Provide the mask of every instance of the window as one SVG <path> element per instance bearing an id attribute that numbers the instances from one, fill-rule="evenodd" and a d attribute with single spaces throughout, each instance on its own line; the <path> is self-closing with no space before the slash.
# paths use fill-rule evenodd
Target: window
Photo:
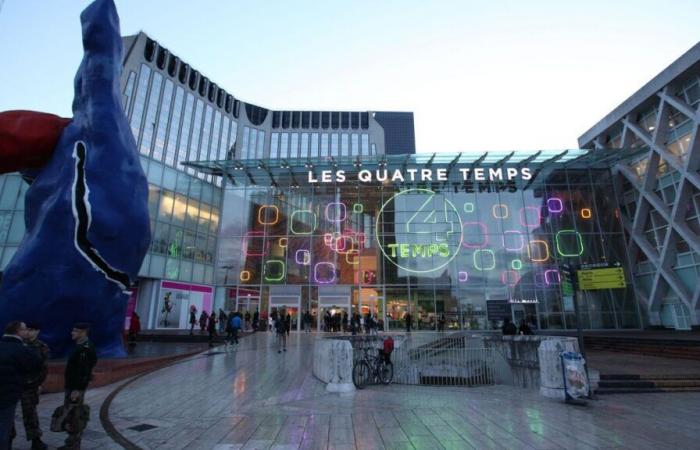
<path id="1" fill-rule="evenodd" d="M 130 107 L 130 101 L 133 94 L 134 87 L 136 75 L 136 72 L 130 71 L 127 82 L 125 87 L 123 101 L 123 109 L 128 116 L 129 105 Z"/>
<path id="2" fill-rule="evenodd" d="M 175 99 L 174 101 L 172 117 L 170 121 L 170 127 L 168 135 L 165 153 L 165 163 L 170 166 L 175 166 L 175 162 L 177 143 L 177 135 L 180 128 L 180 121 L 183 107 L 184 89 L 179 86 L 176 89 Z"/>
<path id="3" fill-rule="evenodd" d="M 292 128 L 299 128 L 300 126 L 300 112 L 296 111 L 295 110 L 292 114 Z"/>
<path id="4" fill-rule="evenodd" d="M 163 76 L 156 72 L 154 74 L 151 86 L 151 91 L 146 112 L 145 122 L 143 126 L 143 130 L 142 139 L 140 147 L 140 153 L 149 157 L 153 137 L 156 125 L 156 115 L 160 98 L 160 97 Z"/>
<path id="5" fill-rule="evenodd" d="M 320 113 L 315 111 L 311 113 L 311 127 L 314 128 L 319 128 L 320 118 Z"/>
<path id="6" fill-rule="evenodd" d="M 250 136 L 250 128 L 246 126 L 244 129 L 241 146 L 241 154 L 240 158 L 243 159 L 247 159 L 249 158 L 248 149 L 248 144 Z"/>
<path id="7" fill-rule="evenodd" d="M 133 136 L 138 143 L 139 133 L 141 127 L 141 123 L 146 101 L 148 84 L 151 71 L 150 67 L 142 63 L 139 77 L 138 86 L 136 92 L 130 124 Z"/>
<path id="8" fill-rule="evenodd" d="M 302 112 L 301 123 L 302 128 L 304 129 L 308 129 L 310 124 L 310 112 L 306 111 L 304 112 Z"/>
<path id="9" fill-rule="evenodd" d="M 213 112 L 213 108 L 208 104 L 206 104 L 205 111 L 204 120 L 202 129 L 202 133 L 201 144 L 197 153 L 198 160 L 203 161 L 208 159 L 209 148 L 211 140 L 211 124 Z M 197 172 L 196 176 L 201 179 L 205 179 L 209 177 L 201 172 Z"/>
<path id="10" fill-rule="evenodd" d="M 309 153 L 309 134 L 307 133 L 302 133 L 301 136 L 301 145 L 299 157 L 304 158 L 308 157 Z"/>
<path id="11" fill-rule="evenodd" d="M 361 147 L 361 154 L 364 155 L 369 155 L 369 135 L 367 134 L 362 134 Z"/>
<path id="12" fill-rule="evenodd" d="M 280 124 L 280 112 L 278 111 L 273 111 L 272 118 L 272 127 L 276 129 L 277 128 L 279 128 Z"/>
<path id="13" fill-rule="evenodd" d="M 182 128 L 180 132 L 180 139 L 177 156 L 176 167 L 182 162 L 188 161 L 188 151 L 190 139 L 190 132 L 192 120 L 193 107 L 194 103 L 194 96 L 189 92 L 186 96 L 184 114 L 182 124 Z"/>
<path id="14" fill-rule="evenodd" d="M 282 158 L 284 158 L 288 157 L 288 148 L 289 134 L 287 133 L 282 133 L 281 135 L 280 146 L 280 150 L 279 150 L 281 159 Z"/>
<path id="15" fill-rule="evenodd" d="M 342 112 L 341 115 L 341 127 L 345 129 L 349 128 L 350 126 L 349 121 L 350 123 L 350 117 L 349 119 L 350 113 L 348 112 Z"/>
<path id="16" fill-rule="evenodd" d="M 299 137 L 299 133 L 292 133 L 291 136 L 291 144 L 288 156 L 290 158 L 296 158 L 298 154 Z"/>
<path id="17" fill-rule="evenodd" d="M 270 157 L 271 159 L 275 159 L 279 158 L 279 133 L 272 132 L 271 136 L 270 151 Z"/>
<path id="18" fill-rule="evenodd" d="M 361 128 L 364 129 L 368 129 L 369 127 L 369 113 L 367 112 L 363 112 L 365 113 L 361 113 Z"/>
<path id="19" fill-rule="evenodd" d="M 327 129 L 330 125 L 330 113 L 328 112 L 322 112 L 321 115 L 321 126 L 323 129 Z"/>
<path id="20" fill-rule="evenodd" d="M 339 153 L 343 156 L 346 156 L 350 154 L 349 151 L 349 136 L 346 132 L 341 135 L 341 153 Z"/>
<path id="21" fill-rule="evenodd" d="M 225 139 L 222 139 L 221 134 L 221 124 L 222 116 L 219 110 L 215 111 L 213 127 L 212 136 L 212 141 L 208 158 L 210 160 L 218 160 L 221 152 L 219 149 L 225 145 Z"/>
<path id="22" fill-rule="evenodd" d="M 311 152 L 309 156 L 313 158 L 314 157 L 318 157 L 319 155 L 319 134 L 317 133 L 313 133 L 311 137 L 312 137 L 311 142 Z"/>
<path id="23" fill-rule="evenodd" d="M 251 160 L 252 159 L 256 157 L 256 153 L 258 134 L 258 130 L 253 128 L 251 128 L 248 146 L 248 156 Z"/>
<path id="24" fill-rule="evenodd" d="M 359 149 L 359 135 L 355 133 L 354 132 L 351 136 L 351 156 L 355 156 L 360 154 Z"/>
<path id="25" fill-rule="evenodd" d="M 258 130 L 257 146 L 256 157 L 260 159 L 264 157 L 265 132 L 261 130 L 259 132 Z"/>
<path id="26" fill-rule="evenodd" d="M 333 133 L 331 136 L 331 146 L 330 155 L 334 157 L 339 156 L 339 137 L 337 133 Z"/>
<path id="27" fill-rule="evenodd" d="M 352 129 L 358 129 L 359 127 L 359 119 L 360 115 L 359 112 L 352 112 L 351 115 L 351 125 Z"/>
<path id="28" fill-rule="evenodd" d="M 325 157 L 329 156 L 329 136 L 326 132 L 321 135 L 321 157 Z"/>
<path id="29" fill-rule="evenodd" d="M 165 144 L 166 133 L 171 105 L 172 96 L 174 85 L 172 81 L 168 79 L 165 84 L 159 116 L 157 124 L 157 130 L 155 136 L 155 141 L 152 158 L 158 161 L 163 161 L 163 152 Z"/>
<path id="30" fill-rule="evenodd" d="M 282 113 L 282 128 L 284 129 L 288 129 L 289 127 L 290 119 L 290 115 L 289 111 L 285 111 L 283 112 Z"/>
<path id="31" fill-rule="evenodd" d="M 332 112 L 331 115 L 331 125 L 333 129 L 335 129 L 339 128 L 340 122 L 340 113 L 338 112 Z"/>
<path id="32" fill-rule="evenodd" d="M 221 160 L 227 159 L 227 153 L 230 147 L 230 122 L 231 122 L 230 118 L 224 115 L 222 121 L 222 126 L 221 141 L 218 153 L 216 159 Z"/>

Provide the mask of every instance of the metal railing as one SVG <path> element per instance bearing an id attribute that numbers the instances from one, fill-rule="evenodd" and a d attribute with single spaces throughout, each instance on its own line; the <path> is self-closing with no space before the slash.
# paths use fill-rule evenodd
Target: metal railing
<path id="1" fill-rule="evenodd" d="M 393 383 L 412 385 L 451 386 L 476 386 L 496 384 L 504 378 L 497 360 L 496 350 L 492 348 L 485 348 L 483 340 L 477 337 L 471 337 L 461 331 L 454 333 L 420 333 L 394 336 L 395 346 L 391 359 L 394 367 L 393 376 Z M 353 359 L 356 360 L 362 356 L 366 349 L 373 353 L 382 347 L 384 335 L 378 336 L 347 336 L 353 347 Z"/>

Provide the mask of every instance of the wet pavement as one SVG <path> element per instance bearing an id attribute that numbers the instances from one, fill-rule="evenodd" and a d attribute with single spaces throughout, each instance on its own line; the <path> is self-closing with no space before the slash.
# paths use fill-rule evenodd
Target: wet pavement
<path id="1" fill-rule="evenodd" d="M 589 403 L 588 407 L 576 407 L 543 398 L 537 392 L 506 386 L 463 388 L 401 386 L 378 386 L 351 394 L 329 394 L 311 372 L 313 334 L 293 333 L 286 353 L 277 354 L 273 335 L 267 333 L 257 333 L 242 340 L 239 349 L 228 353 L 220 347 L 134 380 L 115 396 L 109 409 L 109 419 L 119 433 L 138 447 L 166 449 L 350 449 L 516 448 L 567 449 L 578 448 L 683 449 L 700 447 L 700 393 L 624 395 L 611 395 Z M 90 390 L 87 398 L 92 407 L 92 419 L 82 448 L 119 448 L 99 425 L 98 414 L 102 401 L 117 385 Z M 47 429 L 50 415 L 60 399 L 56 394 L 42 396 L 41 415 L 43 428 Z M 60 444 L 61 434 L 46 433 L 47 443 Z M 16 448 L 30 448 L 25 442 L 18 441 Z"/>

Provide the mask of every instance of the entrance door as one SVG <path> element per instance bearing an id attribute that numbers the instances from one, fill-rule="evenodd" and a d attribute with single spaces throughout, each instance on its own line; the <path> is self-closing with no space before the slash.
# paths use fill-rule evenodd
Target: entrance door
<path id="1" fill-rule="evenodd" d="M 301 325 L 300 315 L 301 305 L 300 296 L 276 295 L 271 295 L 269 300 L 268 317 L 274 312 L 278 314 L 283 311 L 285 314 L 289 314 L 291 317 L 291 329 L 293 330 L 300 331 Z"/>
<path id="2" fill-rule="evenodd" d="M 340 321 L 341 325 L 341 329 L 345 325 L 341 323 L 344 313 L 349 317 L 351 313 L 351 300 L 349 295 L 341 295 L 335 296 L 331 295 L 319 296 L 318 306 L 319 304 L 318 310 L 317 331 L 332 331 L 336 328 L 332 325 Z"/>

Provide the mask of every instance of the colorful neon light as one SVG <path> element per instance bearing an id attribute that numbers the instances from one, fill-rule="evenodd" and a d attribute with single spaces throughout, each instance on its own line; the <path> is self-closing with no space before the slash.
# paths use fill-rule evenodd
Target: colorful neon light
<path id="1" fill-rule="evenodd" d="M 283 280 L 285 276 L 286 272 L 286 266 L 284 261 L 276 260 L 266 260 L 264 266 L 264 272 L 265 276 L 264 277 L 265 281 L 272 282 L 278 282 Z M 274 273 L 272 269 L 270 268 L 270 264 L 278 265 L 281 269 L 281 274 L 277 276 L 269 276 L 270 272 Z"/>
<path id="2" fill-rule="evenodd" d="M 550 197 L 547 201 L 547 207 L 550 213 L 561 213 L 563 210 L 563 203 L 561 199 L 557 197 Z"/>
<path id="3" fill-rule="evenodd" d="M 332 283 L 336 281 L 336 268 L 334 264 L 330 262 L 317 262 L 314 267 L 314 278 L 317 284 L 328 284 Z M 319 268 L 324 266 L 328 266 L 330 271 L 332 275 L 329 279 L 321 279 L 319 276 Z"/>
<path id="4" fill-rule="evenodd" d="M 326 205 L 325 211 L 325 215 L 326 219 L 330 222 L 341 222 L 345 220 L 347 215 L 347 209 L 345 204 L 341 202 L 331 202 Z M 329 214 L 330 208 L 334 205 L 338 205 L 338 208 L 333 208 L 334 216 L 336 211 L 342 211 L 342 214 L 339 214 L 340 218 L 335 217 L 331 218 Z"/>
<path id="5" fill-rule="evenodd" d="M 527 207 L 520 208 L 520 222 L 523 227 L 536 227 L 540 225 L 541 219 L 541 212 L 539 207 L 525 206 Z M 531 223 L 528 219 L 528 211 L 534 211 L 536 218 L 536 223 Z"/>
<path id="6" fill-rule="evenodd" d="M 523 265 L 522 266 L 522 261 L 519 259 L 515 259 L 511 261 L 511 268 L 514 270 L 521 270 Z"/>
<path id="7" fill-rule="evenodd" d="M 489 242 L 488 235 L 488 230 L 486 225 L 480 222 L 465 222 L 463 226 L 463 239 L 462 246 L 465 248 L 483 248 L 487 246 Z M 468 242 L 469 236 L 477 236 L 465 232 L 464 228 L 468 226 L 473 226 L 474 224 L 480 228 L 480 232 L 482 243 L 476 243 Z"/>
<path id="8" fill-rule="evenodd" d="M 364 209 L 363 204 L 359 203 L 355 203 L 354 205 L 353 203 L 353 213 L 360 214 L 362 213 Z"/>
<path id="9" fill-rule="evenodd" d="M 514 286 L 519 282 L 520 278 L 520 276 L 518 272 L 510 270 L 506 270 L 501 273 L 501 280 L 503 284 L 510 286 Z"/>
<path id="10" fill-rule="evenodd" d="M 346 264 L 347 263 L 353 265 L 358 265 L 359 263 L 359 251 L 355 249 L 352 249 L 345 253 Z M 350 258 L 352 255 L 352 259 Z"/>
<path id="11" fill-rule="evenodd" d="M 549 246 L 547 242 L 542 240 L 531 240 L 528 244 L 528 255 L 531 261 L 536 262 L 544 262 L 548 260 L 550 256 Z M 540 248 L 536 253 L 533 249 L 533 244 Z M 540 249 L 544 248 L 544 252 Z M 544 253 L 544 257 L 541 255 Z"/>
<path id="12" fill-rule="evenodd" d="M 458 274 L 458 281 L 464 283 L 462 282 L 467 282 L 468 278 L 468 273 L 465 271 L 459 271 Z"/>
<path id="13" fill-rule="evenodd" d="M 258 211 L 258 223 L 262 225 L 274 225 L 278 223 L 279 219 L 279 208 L 275 205 L 262 205 Z M 263 214 L 263 211 L 266 211 L 268 208 L 273 209 L 275 213 L 274 216 L 274 221 L 265 221 L 264 217 L 268 214 Z"/>
<path id="14" fill-rule="evenodd" d="M 474 212 L 474 204 L 470 202 L 465 202 L 463 206 L 464 212 L 466 213 L 470 213 Z"/>
<path id="15" fill-rule="evenodd" d="M 250 280 L 251 276 L 251 272 L 247 270 L 243 270 L 242 272 L 241 270 L 239 277 L 242 282 L 246 282 Z"/>
<path id="16" fill-rule="evenodd" d="M 333 239 L 333 235 L 330 233 L 325 233 L 324 236 L 324 244 L 327 246 L 332 246 Z"/>
<path id="17" fill-rule="evenodd" d="M 243 237 L 242 242 L 242 246 L 245 256 L 249 256 L 253 257 L 264 256 L 266 252 L 268 245 L 263 243 L 263 248 L 261 253 L 252 253 L 248 251 L 248 247 L 250 244 L 249 239 L 257 238 L 264 239 L 264 231 L 247 231 Z"/>
<path id="18" fill-rule="evenodd" d="M 585 219 L 590 219 L 592 216 L 592 212 L 590 208 L 583 208 L 580 213 L 582 218 Z"/>
<path id="19" fill-rule="evenodd" d="M 493 251 L 489 249 L 479 249 L 474 252 L 473 257 L 474 266 L 477 270 L 482 271 L 489 271 L 494 269 L 496 265 L 496 260 L 495 255 Z M 490 254 L 491 262 L 488 266 L 484 265 L 480 265 L 479 260 L 481 260 L 480 255 L 484 253 Z"/>
<path id="20" fill-rule="evenodd" d="M 296 210 L 291 213 L 290 220 L 290 230 L 292 234 L 299 235 L 309 235 L 313 233 L 317 228 L 317 219 L 316 215 L 313 211 L 309 210 Z M 296 215 L 300 214 L 310 214 L 313 218 L 313 225 L 308 232 L 304 232 L 296 231 L 294 227 L 294 220 Z M 298 221 L 304 223 L 303 219 Z"/>
<path id="21" fill-rule="evenodd" d="M 288 245 L 288 238 L 284 237 L 280 237 L 282 238 L 279 238 L 278 243 L 279 247 L 286 248 Z"/>
<path id="22" fill-rule="evenodd" d="M 505 219 L 509 217 L 509 210 L 507 205 L 505 204 L 494 204 L 492 207 L 492 214 L 494 218 L 499 219 Z M 499 209 L 501 213 L 499 216 L 496 212 L 498 208 Z"/>
<path id="23" fill-rule="evenodd" d="M 300 249 L 295 252 L 295 261 L 297 264 L 304 265 L 309 265 L 311 260 L 311 255 L 308 249 Z M 301 260 L 299 257 L 300 253 L 302 256 Z"/>
<path id="24" fill-rule="evenodd" d="M 503 232 L 502 238 L 505 251 L 521 251 L 525 245 L 525 241 L 524 237 L 520 231 L 514 230 L 507 230 Z M 517 236 L 520 245 L 514 246 L 508 246 L 513 243 L 509 240 L 508 236 Z"/>
<path id="25" fill-rule="evenodd" d="M 544 272 L 544 280 L 546 285 L 559 284 L 560 284 L 561 279 L 559 271 L 555 269 L 549 269 Z"/>
<path id="26" fill-rule="evenodd" d="M 557 251 L 561 256 L 566 257 L 572 257 L 581 256 L 584 251 L 584 247 L 582 237 L 577 231 L 568 229 L 558 231 L 555 236 L 555 240 Z M 565 237 L 573 234 L 576 240 L 577 247 L 575 251 L 568 251 L 569 249 L 562 245 L 560 238 Z"/>

